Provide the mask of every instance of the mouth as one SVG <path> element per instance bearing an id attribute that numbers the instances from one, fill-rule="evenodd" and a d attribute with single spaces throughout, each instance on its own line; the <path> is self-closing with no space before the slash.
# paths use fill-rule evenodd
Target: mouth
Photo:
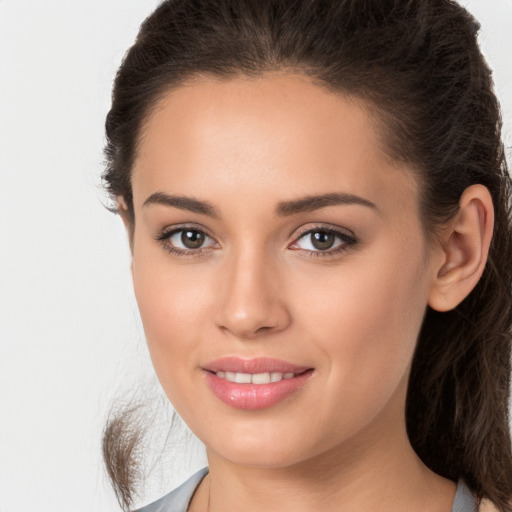
<path id="1" fill-rule="evenodd" d="M 280 372 L 266 372 L 253 374 L 249 373 L 243 373 L 224 371 L 219 371 L 214 374 L 219 378 L 224 379 L 230 382 L 242 384 L 251 384 L 260 385 L 278 382 L 286 379 L 290 379 L 302 374 L 303 372 L 296 373 L 292 372 L 288 372 L 284 373 Z"/>
<path id="2" fill-rule="evenodd" d="M 202 368 L 208 385 L 213 394 L 224 403 L 234 408 L 248 410 L 256 410 L 271 407 L 300 391 L 305 385 L 314 372 L 314 368 L 295 365 L 281 360 L 266 358 L 244 359 L 237 357 L 228 357 L 213 361 Z"/>

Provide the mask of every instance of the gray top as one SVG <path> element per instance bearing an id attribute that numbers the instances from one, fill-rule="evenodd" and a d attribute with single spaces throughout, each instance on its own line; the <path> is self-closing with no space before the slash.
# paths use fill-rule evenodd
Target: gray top
<path id="1" fill-rule="evenodd" d="M 206 467 L 197 472 L 181 485 L 162 498 L 153 503 L 134 512 L 186 512 L 192 497 L 197 487 L 208 471 Z M 477 512 L 478 508 L 475 499 L 470 491 L 461 479 L 458 483 L 455 497 L 451 512 Z"/>

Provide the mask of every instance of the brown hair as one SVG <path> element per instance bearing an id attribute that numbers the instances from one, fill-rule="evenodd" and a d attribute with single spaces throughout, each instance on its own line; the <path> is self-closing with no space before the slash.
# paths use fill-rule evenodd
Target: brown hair
<path id="1" fill-rule="evenodd" d="M 425 464 L 439 474 L 455 481 L 462 477 L 477 496 L 490 498 L 501 512 L 512 512 L 512 460 L 508 410 L 511 365 L 512 269 L 511 183 L 501 139 L 501 120 L 490 71 L 477 45 L 478 24 L 467 11 L 451 0 L 166 0 L 144 21 L 136 41 L 126 55 L 115 80 L 111 109 L 106 120 L 106 188 L 113 197 L 123 195 L 134 223 L 130 172 L 136 155 L 139 133 L 152 108 L 165 93 L 198 74 L 229 78 L 239 75 L 257 76 L 271 70 L 288 70 L 300 73 L 331 89 L 362 98 L 375 107 L 386 128 L 387 146 L 393 157 L 413 164 L 422 184 L 422 219 L 426 232 L 431 234 L 457 211 L 459 198 L 468 186 L 478 183 L 485 185 L 492 195 L 495 212 L 495 228 L 485 272 L 473 292 L 454 310 L 442 314 L 428 308 L 412 365 L 406 408 L 407 426 L 411 443 Z M 118 445 L 115 457 L 109 448 L 115 423 L 106 429 L 105 448 L 107 466 L 124 508 L 130 507 L 131 486 L 122 481 L 125 447 Z"/>

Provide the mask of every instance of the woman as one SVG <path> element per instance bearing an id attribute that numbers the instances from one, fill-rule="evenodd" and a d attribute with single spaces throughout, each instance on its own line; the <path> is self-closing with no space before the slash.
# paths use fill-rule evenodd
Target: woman
<path id="1" fill-rule="evenodd" d="M 261 0 L 174 0 L 165 2 L 145 21 L 115 80 L 112 108 L 107 119 L 106 184 L 129 233 L 135 291 L 155 371 L 173 406 L 206 446 L 209 467 L 144 511 L 322 510 L 439 511 L 512 510 L 512 456 L 507 412 L 510 378 L 511 273 L 512 237 L 510 210 L 510 182 L 500 137 L 500 118 L 490 74 L 476 43 L 478 25 L 464 9 L 449 0 Z M 130 506 L 131 484 L 123 479 L 129 447 L 114 452 L 113 430 L 107 428 L 104 445 L 108 468 L 125 509 Z"/>

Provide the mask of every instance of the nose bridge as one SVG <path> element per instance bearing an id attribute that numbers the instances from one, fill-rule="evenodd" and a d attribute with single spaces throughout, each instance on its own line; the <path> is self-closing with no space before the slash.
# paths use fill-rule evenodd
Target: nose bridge
<path id="1" fill-rule="evenodd" d="M 283 291 L 279 284 L 280 280 L 278 264 L 264 248 L 249 244 L 233 250 L 231 256 L 226 259 L 222 273 L 219 277 L 222 282 L 222 296 L 219 300 L 219 314 L 217 322 L 220 328 L 224 329 L 241 338 L 252 338 L 262 333 L 281 329 L 285 327 L 289 321 L 289 317 L 284 300 Z"/>

